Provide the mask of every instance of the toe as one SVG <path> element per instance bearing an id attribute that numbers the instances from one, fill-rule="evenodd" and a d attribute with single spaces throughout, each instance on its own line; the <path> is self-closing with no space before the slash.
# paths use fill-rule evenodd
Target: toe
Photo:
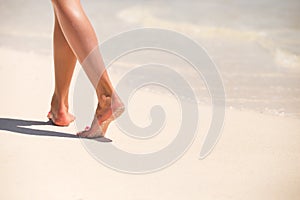
<path id="1" fill-rule="evenodd" d="M 50 110 L 47 115 L 48 120 L 49 119 L 52 119 L 53 115 L 52 117 L 52 112 Z"/>
<path id="2" fill-rule="evenodd" d="M 87 137 L 88 135 L 88 131 L 84 130 L 85 131 L 78 132 L 76 135 L 80 137 Z"/>

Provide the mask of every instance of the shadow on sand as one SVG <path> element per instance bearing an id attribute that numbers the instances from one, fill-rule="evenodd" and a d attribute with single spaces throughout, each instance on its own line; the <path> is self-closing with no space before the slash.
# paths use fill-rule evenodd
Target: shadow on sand
<path id="1" fill-rule="evenodd" d="M 18 133 L 27 135 L 44 136 L 64 137 L 67 138 L 80 138 L 76 135 L 75 135 L 68 133 L 54 131 L 42 130 L 27 128 L 23 126 L 42 125 L 52 125 L 54 124 L 50 121 L 42 121 L 24 120 L 18 119 L 4 118 L 0 118 L 0 130 L 3 130 Z M 101 142 L 111 142 L 111 140 L 107 138 L 103 137 L 99 137 L 99 138 L 92 139 Z"/>

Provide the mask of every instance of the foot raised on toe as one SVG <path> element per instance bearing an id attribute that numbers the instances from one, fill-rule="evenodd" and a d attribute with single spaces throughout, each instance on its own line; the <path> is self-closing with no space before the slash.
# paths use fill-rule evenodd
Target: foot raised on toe
<path id="1" fill-rule="evenodd" d="M 103 137 L 105 134 L 110 123 L 117 118 L 123 113 L 125 109 L 124 105 L 121 101 L 120 98 L 115 95 L 111 98 L 104 95 L 103 95 L 101 100 L 98 104 L 96 111 L 95 117 L 92 123 L 91 127 L 87 127 L 85 130 L 78 133 L 76 134 L 80 137 L 91 138 Z"/>

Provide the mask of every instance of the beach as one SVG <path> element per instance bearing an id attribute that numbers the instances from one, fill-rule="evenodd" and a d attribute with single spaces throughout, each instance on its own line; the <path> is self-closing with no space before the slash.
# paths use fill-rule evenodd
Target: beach
<path id="1" fill-rule="evenodd" d="M 205 82 L 191 70 L 189 65 L 178 58 L 161 52 L 142 51 L 125 56 L 114 63 L 109 71 L 113 84 L 117 85 L 121 77 L 136 66 L 151 62 L 167 64 L 172 67 L 190 82 L 197 97 L 198 119 L 198 127 L 195 137 L 182 156 L 169 165 L 149 173 L 134 174 L 123 172 L 98 161 L 82 140 L 74 136 L 78 130 L 76 121 L 67 127 L 59 127 L 51 125 L 46 116 L 50 108 L 50 103 L 54 87 L 52 43 L 53 14 L 50 2 L 40 2 L 28 1 L 22 7 L 20 1 L 1 2 L 0 53 L 1 57 L 0 70 L 1 90 L 0 119 L 0 184 L 1 188 L 0 199 L 18 200 L 23 199 L 117 199 L 231 199 L 298 199 L 300 182 L 300 106 L 300 41 L 299 10 L 300 4 L 296 1 L 227 1 L 190 1 L 186 3 L 178 1 L 122 1 L 82 1 L 83 5 L 101 41 L 105 41 L 119 33 L 137 28 L 150 27 L 173 30 L 188 36 L 203 46 L 218 68 L 223 81 L 226 97 L 226 113 L 220 138 L 208 156 L 203 159 L 199 159 L 200 151 L 210 126 L 213 106 Z M 166 122 L 160 133 L 152 138 L 139 140 L 123 133 L 116 123 L 111 124 L 106 136 L 113 140 L 112 144 L 125 151 L 138 154 L 155 152 L 171 143 L 176 136 L 181 121 L 180 116 L 181 111 L 177 100 L 169 93 L 156 87 L 140 89 L 133 97 L 127 109 L 133 121 L 141 126 L 151 123 L 150 108 L 159 103 L 166 111 Z M 74 114 L 73 97 L 76 79 L 81 68 L 77 63 L 70 94 L 70 111 Z"/>

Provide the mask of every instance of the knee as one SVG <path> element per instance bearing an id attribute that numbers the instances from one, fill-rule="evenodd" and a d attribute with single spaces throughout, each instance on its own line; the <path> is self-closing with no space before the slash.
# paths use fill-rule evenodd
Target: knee
<path id="1" fill-rule="evenodd" d="M 57 5 L 58 4 L 62 2 L 59 0 L 51 0 L 51 1 L 53 5 Z"/>
<path id="2" fill-rule="evenodd" d="M 71 12 L 77 9 L 78 5 L 80 5 L 80 0 L 51 0 L 52 4 L 56 11 L 67 12 Z"/>
<path id="3" fill-rule="evenodd" d="M 68 7 L 68 5 L 71 5 L 75 2 L 77 1 L 71 0 L 72 1 L 68 0 L 51 0 L 51 1 L 53 5 L 54 6 L 60 8 Z"/>
<path id="4" fill-rule="evenodd" d="M 63 4 L 64 4 L 62 0 L 51 0 L 51 2 L 53 6 L 56 11 L 59 10 L 61 10 L 62 6 L 63 8 Z"/>

